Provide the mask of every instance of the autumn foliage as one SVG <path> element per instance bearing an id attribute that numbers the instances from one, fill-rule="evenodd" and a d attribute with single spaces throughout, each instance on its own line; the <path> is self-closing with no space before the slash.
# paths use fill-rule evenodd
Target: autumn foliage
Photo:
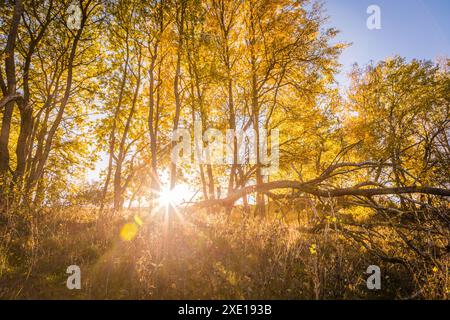
<path id="1" fill-rule="evenodd" d="M 447 299 L 449 294 L 450 184 L 450 63 L 446 58 L 436 62 L 407 59 L 397 56 L 363 66 L 356 65 L 348 76 L 349 87 L 345 89 L 336 83 L 340 55 L 349 44 L 334 40 L 339 31 L 326 26 L 326 15 L 321 4 L 305 0 L 168 0 L 152 1 L 80 0 L 75 28 L 69 0 L 14 0 L 0 6 L 0 298 L 283 299 L 345 299 L 358 298 Z M 228 130 L 253 132 L 255 162 L 239 162 L 238 138 L 230 139 L 230 164 L 173 161 L 171 155 L 178 142 L 171 137 L 181 128 L 193 134 L 197 122 L 202 132 L 212 128 L 224 134 Z M 276 130 L 279 134 L 279 162 L 277 171 L 268 174 L 261 153 L 275 143 L 266 137 Z M 75 263 L 83 272 L 83 290 L 70 292 L 65 286 L 66 267 Z M 383 271 L 382 291 L 367 291 L 365 271 L 369 265 L 379 265 Z M 160 201 L 179 186 L 188 191 L 189 199 Z M 203 139 L 200 147 L 211 145 L 213 140 Z"/>

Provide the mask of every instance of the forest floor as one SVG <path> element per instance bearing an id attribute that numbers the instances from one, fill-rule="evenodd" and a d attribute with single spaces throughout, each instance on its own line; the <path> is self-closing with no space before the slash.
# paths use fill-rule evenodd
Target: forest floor
<path id="1" fill-rule="evenodd" d="M 315 219 L 313 214 L 299 218 L 293 215 L 290 219 L 274 216 L 263 219 L 246 217 L 237 212 L 228 217 L 223 213 L 210 214 L 198 213 L 174 221 L 172 226 L 168 228 L 163 215 L 144 219 L 141 211 L 126 211 L 126 217 L 106 215 L 99 220 L 95 209 L 53 211 L 42 214 L 32 230 L 37 230 L 21 248 L 26 255 L 14 256 L 13 252 L 22 252 L 11 244 L 7 248 L 3 245 L 0 252 L 0 298 L 7 299 L 403 299 L 407 298 L 448 299 L 448 274 L 434 271 L 430 268 L 421 274 L 420 283 L 402 265 L 387 263 L 381 260 L 353 241 L 342 236 L 335 230 L 332 223 L 319 230 L 309 228 Z M 377 265 L 382 269 L 381 290 L 368 290 L 366 282 L 368 276 L 366 272 L 369 265 Z M 69 265 L 78 265 L 81 271 L 81 289 L 68 290 L 66 284 L 69 275 L 66 271 Z"/>

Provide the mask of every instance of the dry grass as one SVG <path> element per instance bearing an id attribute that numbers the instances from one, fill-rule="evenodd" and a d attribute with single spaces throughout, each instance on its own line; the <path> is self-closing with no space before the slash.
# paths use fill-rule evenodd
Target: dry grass
<path id="1" fill-rule="evenodd" d="M 140 226 L 137 234 L 131 241 L 122 241 L 119 235 L 121 228 L 128 222 L 133 221 L 137 211 L 127 211 L 128 218 L 107 216 L 98 220 L 94 210 L 80 209 L 66 209 L 40 213 L 30 224 L 30 230 L 38 230 L 21 239 L 20 246 L 13 241 L 14 237 L 4 229 L 0 254 L 0 297 L 6 299 L 244 299 L 397 299 L 405 298 L 448 299 L 448 261 L 439 261 L 446 268 L 437 270 L 431 265 L 425 265 L 399 245 L 395 234 L 390 229 L 379 230 L 383 235 L 378 245 L 408 261 L 408 266 L 384 261 L 353 239 L 343 235 L 334 219 L 325 219 L 326 223 L 320 228 L 314 228 L 314 219 L 307 215 L 297 220 L 293 214 L 282 219 L 274 216 L 265 219 L 249 218 L 238 212 L 228 216 L 222 213 L 208 214 L 198 212 L 176 221 L 165 237 L 165 224 L 163 214 L 148 219 Z M 380 265 L 382 272 L 382 291 L 367 290 L 365 271 L 369 265 Z M 73 264 L 80 265 L 82 274 L 82 290 L 71 290 L 66 289 L 66 267 Z"/>

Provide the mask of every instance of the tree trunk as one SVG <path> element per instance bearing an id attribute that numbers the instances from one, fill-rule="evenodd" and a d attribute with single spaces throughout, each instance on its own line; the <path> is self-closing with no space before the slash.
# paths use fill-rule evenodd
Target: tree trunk
<path id="1" fill-rule="evenodd" d="M 7 94 L 11 96 L 15 95 L 17 82 L 16 81 L 15 50 L 16 41 L 18 34 L 18 30 L 23 10 L 22 0 L 16 0 L 13 15 L 5 49 L 5 63 L 6 85 Z M 10 101 L 5 106 L 5 110 L 3 115 L 2 124 L 0 135 L 0 198 L 3 198 L 3 192 L 9 169 L 9 142 L 11 122 L 14 105 L 14 101 Z"/>

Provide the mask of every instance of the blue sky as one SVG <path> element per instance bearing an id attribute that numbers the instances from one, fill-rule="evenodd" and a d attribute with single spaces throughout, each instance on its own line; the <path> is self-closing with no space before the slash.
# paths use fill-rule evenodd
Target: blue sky
<path id="1" fill-rule="evenodd" d="M 450 0 L 325 0 L 324 3 L 327 13 L 330 17 L 328 24 L 341 31 L 336 40 L 354 43 L 342 55 L 340 60 L 343 65 L 342 71 L 338 79 L 343 86 L 347 83 L 345 78 L 353 63 L 366 64 L 372 60 L 377 61 L 398 54 L 409 59 L 416 58 L 433 60 L 439 57 L 450 56 Z M 378 5 L 381 10 L 381 30 L 369 30 L 366 26 L 366 22 L 369 16 L 366 12 L 369 5 Z"/>

